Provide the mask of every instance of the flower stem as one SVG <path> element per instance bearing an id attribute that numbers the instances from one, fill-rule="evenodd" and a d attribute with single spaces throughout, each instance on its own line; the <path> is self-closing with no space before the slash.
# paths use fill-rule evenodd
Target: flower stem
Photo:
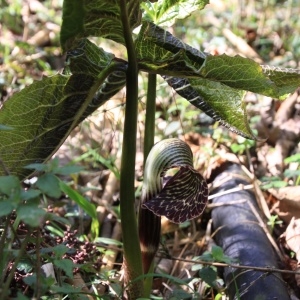
<path id="1" fill-rule="evenodd" d="M 155 216 L 152 212 L 145 210 L 141 211 L 140 207 L 139 218 L 139 230 L 140 242 L 142 249 L 142 254 L 143 268 L 145 273 L 153 273 L 154 267 L 153 259 L 157 249 L 160 238 L 160 217 Z M 156 83 L 157 78 L 156 74 L 148 74 L 147 98 L 146 107 L 145 129 L 144 138 L 144 167 L 148 155 L 150 151 L 154 144 L 155 126 Z M 149 297 L 151 291 L 153 279 L 152 277 L 146 277 L 144 284 L 144 297 Z M 149 253 L 145 248 L 146 244 L 145 237 L 151 245 L 151 249 Z M 156 242 L 154 242 L 154 248 L 153 245 L 153 237 Z"/>
<path id="2" fill-rule="evenodd" d="M 156 74 L 150 74 L 149 72 L 148 77 L 147 97 L 146 110 L 145 126 L 144 141 L 144 166 L 147 157 L 154 143 L 155 125 L 155 120 L 156 88 Z"/>
<path id="3" fill-rule="evenodd" d="M 131 31 L 129 24 L 126 2 L 126 0 L 120 0 L 120 7 L 125 43 L 127 48 L 128 60 L 128 68 L 126 76 L 126 102 L 125 113 L 124 130 L 121 165 L 120 188 L 120 206 L 121 224 L 123 236 L 124 254 L 125 280 L 125 284 L 142 275 L 141 251 L 140 251 L 138 235 L 135 209 L 134 205 L 135 201 L 135 191 L 134 187 L 135 169 L 136 145 L 137 119 L 138 111 L 137 107 L 138 101 L 138 69 L 135 51 Z M 128 286 L 128 299 L 136 299 L 142 296 L 143 292 L 143 283 L 141 279 Z"/>

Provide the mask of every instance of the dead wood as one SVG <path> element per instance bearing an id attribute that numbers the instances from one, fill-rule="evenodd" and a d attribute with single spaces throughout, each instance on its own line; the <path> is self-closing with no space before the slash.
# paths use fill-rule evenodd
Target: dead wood
<path id="1" fill-rule="evenodd" d="M 249 205 L 241 203 L 215 207 L 212 211 L 212 215 L 213 225 L 216 232 L 214 237 L 217 244 L 222 247 L 225 255 L 238 260 L 241 265 L 279 268 L 279 259 L 274 250 L 266 234 Z M 287 285 L 283 280 L 280 274 L 274 273 L 262 272 L 254 270 L 245 270 L 228 267 L 223 269 L 223 276 L 228 289 L 229 299 L 235 299 L 238 297 L 243 300 L 251 300 L 259 298 L 264 299 L 279 299 L 286 300 L 290 299 L 287 289 Z M 229 165 L 226 169 L 226 173 L 222 173 L 215 178 L 214 183 L 222 180 L 229 173 L 239 175 L 235 178 L 229 179 L 213 191 L 214 194 L 235 187 L 240 184 L 246 185 L 248 182 L 239 177 L 244 174 L 238 165 Z M 242 190 L 231 194 L 226 194 L 213 199 L 213 203 L 223 203 L 246 199 L 259 213 L 259 210 L 255 196 L 251 190 Z"/>

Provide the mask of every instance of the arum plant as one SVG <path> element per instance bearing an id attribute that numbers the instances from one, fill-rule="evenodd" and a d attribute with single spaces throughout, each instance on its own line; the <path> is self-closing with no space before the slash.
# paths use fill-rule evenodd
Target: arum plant
<path id="1" fill-rule="evenodd" d="M 0 176 L 9 174 L 18 176 L 22 180 L 31 175 L 32 171 L 25 167 L 31 163 L 44 163 L 54 154 L 75 127 L 118 92 L 126 85 L 126 99 L 120 183 L 120 205 L 124 250 L 124 258 L 129 298 L 137 299 L 143 295 L 143 273 L 139 237 L 137 221 L 134 205 L 135 200 L 134 173 L 138 94 L 138 72 L 149 73 L 149 81 L 155 90 L 155 75 L 161 75 L 166 81 L 179 95 L 229 129 L 247 138 L 256 139 L 248 125 L 244 97 L 246 90 L 279 99 L 283 99 L 300 85 L 299 70 L 284 69 L 262 66 L 251 60 L 240 56 L 230 57 L 226 55 L 211 56 L 186 44 L 166 30 L 166 26 L 172 25 L 177 18 L 185 18 L 194 11 L 203 9 L 209 0 L 88 0 L 64 0 L 60 40 L 63 53 L 66 54 L 66 64 L 63 71 L 51 77 L 45 77 L 25 88 L 3 104 L 0 111 Z M 175 165 L 179 166 L 179 172 L 162 188 L 160 174 L 156 173 L 156 183 L 145 183 L 151 191 L 145 194 L 140 212 L 140 224 L 146 223 L 149 216 L 155 220 L 156 232 L 159 232 L 159 215 L 164 215 L 177 222 L 196 216 L 202 211 L 206 186 L 192 168 L 191 159 Z M 105 51 L 97 45 L 104 39 L 109 39 L 126 49 L 123 58 L 117 57 L 112 53 Z M 145 114 L 151 115 L 152 133 L 144 136 L 151 137 L 146 146 L 145 155 L 153 142 L 153 125 L 155 98 L 152 90 L 146 107 L 152 109 Z M 185 185 L 189 180 L 195 181 L 196 190 L 200 198 L 193 194 L 189 195 Z M 162 162 L 153 164 L 163 173 L 164 168 L 172 165 Z M 142 251 L 148 247 L 144 237 Z M 175 143 L 175 152 L 181 147 Z M 101 38 L 96 44 L 94 37 Z M 143 214 L 149 214 L 143 221 Z M 195 212 L 191 209 L 195 204 Z"/>
<path id="2" fill-rule="evenodd" d="M 173 138 L 163 140 L 154 145 L 147 158 L 144 173 L 144 177 L 142 195 L 139 214 L 139 235 L 143 262 L 144 272 L 147 273 L 150 267 L 158 247 L 160 239 L 160 217 L 164 216 L 174 223 L 182 223 L 197 217 L 201 215 L 206 205 L 208 197 L 208 190 L 207 185 L 201 174 L 193 168 L 193 155 L 191 150 L 187 144 L 179 139 Z M 178 172 L 173 176 L 163 185 L 163 178 L 167 171 L 172 168 L 178 168 Z"/>

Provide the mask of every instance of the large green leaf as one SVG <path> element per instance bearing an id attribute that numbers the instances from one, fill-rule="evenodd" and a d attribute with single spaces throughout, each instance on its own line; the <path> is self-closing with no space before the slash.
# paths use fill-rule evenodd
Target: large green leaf
<path id="1" fill-rule="evenodd" d="M 291 69 L 275 67 L 271 67 L 267 65 L 262 65 L 261 67 L 264 73 L 267 76 L 275 83 L 279 91 L 279 95 L 283 95 L 278 98 L 281 99 L 285 99 L 287 95 L 299 87 L 300 83 L 299 85 L 300 70 L 296 69 Z"/>
<path id="2" fill-rule="evenodd" d="M 84 118 L 107 100 L 115 93 L 125 85 L 125 74 L 121 72 L 127 66 L 123 62 L 115 61 L 114 57 L 87 40 L 78 41 L 77 48 L 68 53 L 68 59 L 69 65 L 64 74 L 60 74 L 35 82 L 5 102 L 0 111 L 0 122 L 11 130 L 0 130 L 0 175 L 11 174 L 24 178 L 33 171 L 24 168 L 27 164 L 43 162 L 53 154 L 67 137 L 72 129 L 81 122 Z M 109 79 L 116 76 L 120 79 L 112 84 Z"/>
<path id="3" fill-rule="evenodd" d="M 145 21 L 136 41 L 136 48 L 140 69 L 146 71 L 175 77 L 204 78 L 214 82 L 222 83 L 230 87 L 241 90 L 246 90 L 272 97 L 282 99 L 295 90 L 300 84 L 300 75 L 298 70 L 284 69 L 261 66 L 254 61 L 240 56 L 231 57 L 224 54 L 217 56 L 207 55 L 200 51 L 184 43 L 170 33 L 150 22 Z"/>
<path id="4" fill-rule="evenodd" d="M 121 18 L 119 0 L 92 0 L 94 1 L 86 0 L 64 0 L 63 7 L 63 19 L 61 31 L 61 44 L 64 51 L 72 48 L 73 41 L 79 38 L 93 36 L 107 38 L 119 43 L 124 44 L 123 30 Z M 126 2 L 129 16 L 129 22 L 132 30 L 141 23 L 141 19 L 140 0 L 131 0 Z"/>
<path id="5" fill-rule="evenodd" d="M 170 26 L 174 24 L 177 19 L 183 19 L 190 15 L 190 14 L 196 10 L 200 10 L 204 8 L 207 3 L 208 5 L 209 0 L 159 0 L 152 3 L 149 1 L 143 2 L 141 5 L 144 10 L 144 18 L 149 21 L 151 21 L 156 24 L 162 26 Z"/>
<path id="6" fill-rule="evenodd" d="M 217 56 L 207 56 L 207 57 L 203 66 L 199 71 L 199 75 L 210 80 L 220 82 L 230 87 L 249 91 L 280 99 L 284 99 L 287 95 L 295 90 L 300 84 L 300 76 L 298 70 L 286 71 L 286 69 L 274 68 L 269 68 L 263 67 L 254 61 L 240 56 L 230 57 L 224 54 Z"/>
<path id="7" fill-rule="evenodd" d="M 205 112 L 210 116 L 232 130 L 248 138 L 254 137 L 248 125 L 245 107 L 243 100 L 245 90 L 279 99 L 283 99 L 300 85 L 300 77 L 299 70 L 272 68 L 266 66 L 262 66 L 251 60 L 240 56 L 230 57 L 226 55 L 214 56 L 206 54 L 184 43 L 175 37 L 170 33 L 150 22 L 145 21 L 136 40 L 136 50 L 140 69 L 148 72 L 161 74 L 168 82 L 180 95 Z"/>

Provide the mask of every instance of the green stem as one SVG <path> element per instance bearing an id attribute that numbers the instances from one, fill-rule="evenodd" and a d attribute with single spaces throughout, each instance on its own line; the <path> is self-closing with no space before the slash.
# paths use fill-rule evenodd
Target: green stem
<path id="1" fill-rule="evenodd" d="M 141 253 L 139 245 L 135 208 L 135 191 L 134 187 L 135 169 L 136 145 L 137 122 L 138 110 L 138 68 L 135 51 L 128 19 L 126 0 L 120 0 L 121 20 L 122 20 L 124 37 L 128 56 L 128 68 L 126 76 L 126 103 L 125 112 L 124 131 L 121 164 L 120 187 L 120 206 L 121 224 L 123 236 L 124 255 L 125 277 L 126 283 L 142 275 L 142 270 Z M 128 289 L 128 295 L 130 299 L 137 299 L 143 295 L 143 282 L 140 280 L 130 285 Z"/>
<path id="2" fill-rule="evenodd" d="M 9 255 L 5 253 L 8 253 L 7 248 L 7 247 L 9 243 L 7 239 L 8 234 L 8 230 L 10 222 L 10 219 L 11 215 L 9 215 L 6 219 L 5 224 L 4 231 L 3 229 L 2 235 L 0 241 L 0 256 L 1 254 L 0 263 L 0 272 L 1 270 L 0 279 L 0 290 L 3 287 L 5 279 L 6 271 L 5 271 L 7 266 L 9 262 L 9 258 L 8 260 Z"/>
<path id="3" fill-rule="evenodd" d="M 149 72 L 148 77 L 147 95 L 146 106 L 145 128 L 144 137 L 144 167 L 145 165 L 146 159 L 150 151 L 154 144 L 155 126 L 155 120 L 156 90 L 156 86 L 157 78 L 156 74 L 150 74 Z M 144 282 L 144 297 L 149 297 L 152 287 L 153 277 L 147 277 Z M 148 272 L 153 274 L 154 269 L 154 265 L 153 260 Z M 157 219 L 157 217 L 153 215 L 154 219 Z"/>
<path id="4" fill-rule="evenodd" d="M 145 127 L 144 148 L 144 166 L 147 157 L 154 143 L 155 125 L 155 115 L 156 93 L 156 74 L 150 74 L 149 72 L 148 77 L 148 82 L 146 110 Z"/>
<path id="5" fill-rule="evenodd" d="M 6 279 L 2 292 L 2 299 L 8 299 L 9 291 L 10 290 L 9 288 L 13 278 L 14 278 L 15 273 L 17 266 L 20 261 L 24 256 L 25 250 L 26 252 L 26 247 L 27 245 L 33 230 L 34 229 L 30 228 L 27 233 L 23 242 L 22 243 L 17 256 Z"/>

